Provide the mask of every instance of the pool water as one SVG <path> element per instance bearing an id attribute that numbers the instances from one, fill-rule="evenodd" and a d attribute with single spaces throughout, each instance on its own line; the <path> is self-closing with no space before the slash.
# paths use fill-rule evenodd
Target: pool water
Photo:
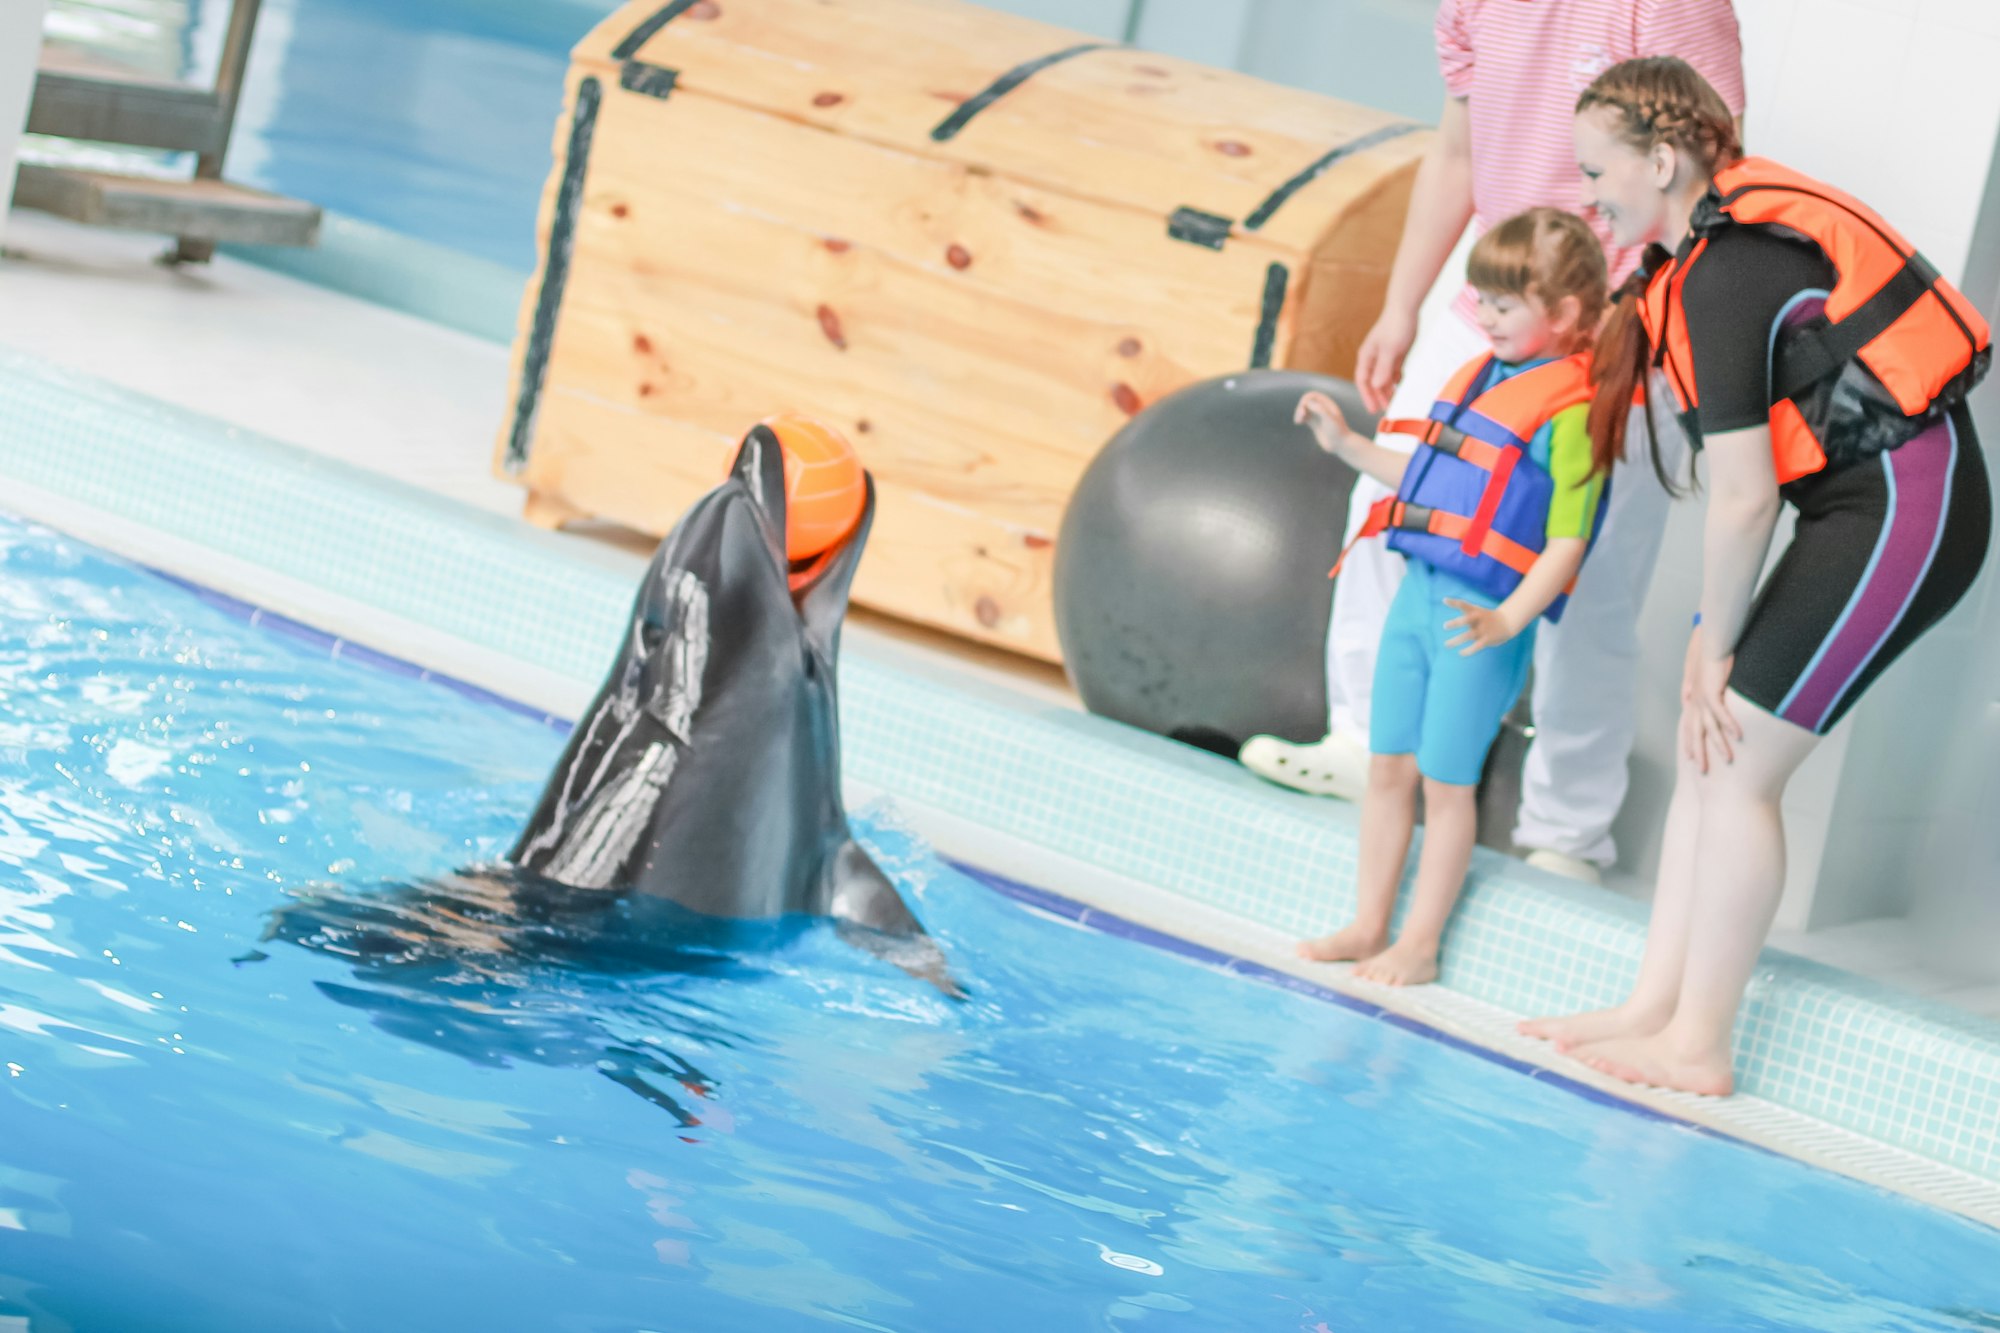
<path id="1" fill-rule="evenodd" d="M 0 520 L 0 1328 L 90 1331 L 882 1329 L 1964 1329 L 2000 1327 L 2000 1234 L 1776 1157 L 1604 1105 L 1349 1010 L 1054 920 L 949 869 L 880 809 L 860 827 L 944 947 L 973 998 L 959 1005 L 806 922 L 721 933 L 643 906 L 497 922 L 475 884 L 436 878 L 505 849 L 562 741 L 546 722 L 429 682 L 340 658 L 55 534 Z"/>

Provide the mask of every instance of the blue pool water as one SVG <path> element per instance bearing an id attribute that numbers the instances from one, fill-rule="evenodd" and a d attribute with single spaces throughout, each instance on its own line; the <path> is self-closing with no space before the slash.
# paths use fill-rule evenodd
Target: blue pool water
<path id="1" fill-rule="evenodd" d="M 341 950 L 410 926 L 386 885 L 439 874 L 503 850 L 560 744 L 544 722 L 251 625 L 169 583 L 38 529 L 0 521 L 0 1327 L 83 1331 L 885 1329 L 1960 1329 L 2000 1327 L 2000 1234 L 1775 1157 L 1605 1106 L 1351 1011 L 1051 920 L 948 869 L 883 815 L 864 827 L 974 994 L 960 1006 L 809 925 L 718 938 L 637 912 L 499 930 L 469 909 L 453 944 L 363 959 Z"/>

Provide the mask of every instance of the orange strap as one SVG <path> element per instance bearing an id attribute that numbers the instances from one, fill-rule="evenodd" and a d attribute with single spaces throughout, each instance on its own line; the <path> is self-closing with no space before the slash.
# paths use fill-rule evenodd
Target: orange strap
<path id="1" fill-rule="evenodd" d="M 1501 533 L 1495 532 L 1488 526 L 1473 553 L 1490 556 L 1522 576 L 1527 574 L 1538 554 Z M 1460 541 L 1462 547 L 1477 525 L 1474 519 L 1433 510 L 1427 529 L 1433 534 Z"/>
<path id="2" fill-rule="evenodd" d="M 1378 424 L 1377 429 L 1378 433 L 1393 433 L 1413 436 L 1427 443 L 1432 441 L 1435 430 L 1442 424 L 1432 419 L 1424 418 L 1401 418 L 1381 420 Z"/>
<path id="3" fill-rule="evenodd" d="M 1331 579 L 1338 575 L 1347 557 L 1359 542 L 1380 534 L 1393 524 L 1393 520 L 1401 515 L 1402 504 L 1394 495 L 1381 498 L 1370 508 L 1362 526 L 1353 539 L 1344 547 L 1327 577 Z"/>
<path id="4" fill-rule="evenodd" d="M 1462 538 L 1461 547 L 1467 556 L 1477 555 L 1483 548 L 1484 539 L 1488 535 L 1515 465 L 1520 456 L 1519 449 L 1500 450 L 1500 457 L 1489 470 L 1489 479 L 1471 522 Z"/>
<path id="5" fill-rule="evenodd" d="M 1396 497 L 1386 497 L 1372 506 L 1359 532 L 1342 552 L 1328 577 L 1337 577 L 1347 556 L 1360 541 L 1378 535 L 1392 527 L 1403 527 L 1408 507 Z M 1485 531 L 1474 553 L 1482 553 L 1496 560 L 1524 577 L 1537 559 L 1537 553 L 1489 527 Z M 1473 519 L 1432 509 L 1423 531 L 1463 543 L 1476 525 Z"/>
<path id="6" fill-rule="evenodd" d="M 1431 418 L 1403 418 L 1382 421 L 1378 425 L 1377 432 L 1413 436 L 1423 443 L 1439 449 L 1483 470 L 1492 471 L 1506 451 L 1489 443 L 1474 438 Z M 1451 433 L 1451 439 L 1444 439 L 1447 428 Z"/>

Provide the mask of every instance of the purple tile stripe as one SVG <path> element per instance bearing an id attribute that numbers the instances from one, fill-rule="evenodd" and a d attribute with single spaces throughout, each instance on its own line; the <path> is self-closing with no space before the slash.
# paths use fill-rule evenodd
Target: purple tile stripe
<path id="1" fill-rule="evenodd" d="M 416 663 L 338 637 L 328 632 L 155 567 L 129 562 L 145 572 L 188 593 L 215 610 L 260 629 L 291 640 L 309 651 L 356 663 L 363 668 L 416 679 L 442 687 L 471 700 L 536 720 L 559 732 L 567 734 L 573 723 L 537 708 L 443 673 L 433 672 Z"/>
<path id="2" fill-rule="evenodd" d="M 1765 1147 L 1576 1080 L 1557 1071 L 1523 1061 L 1332 988 L 1147 927 L 1048 890 L 1023 883 L 967 863 L 947 858 L 952 868 L 981 885 L 1033 909 L 1071 921 L 1092 930 L 1184 956 L 1196 962 L 1341 1007 L 1561 1089 L 1575 1096 L 1646 1119 L 1670 1124 L 1774 1156 L 1783 1156 Z"/>

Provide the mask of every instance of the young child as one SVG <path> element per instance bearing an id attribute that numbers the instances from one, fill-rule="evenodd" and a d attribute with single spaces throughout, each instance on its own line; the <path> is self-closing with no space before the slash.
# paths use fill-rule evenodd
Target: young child
<path id="1" fill-rule="evenodd" d="M 1409 559 L 1383 629 L 1373 681 L 1368 785 L 1363 798 L 1356 918 L 1341 931 L 1299 944 L 1300 956 L 1321 961 L 1358 961 L 1356 976 L 1387 985 L 1419 984 L 1436 978 L 1439 941 L 1462 888 L 1475 838 L 1475 789 L 1488 750 L 1527 679 L 1539 617 L 1558 618 L 1599 523 L 1612 459 L 1595 457 L 1587 422 L 1590 396 L 1588 348 L 1607 303 L 1607 267 L 1601 245 L 1581 218 L 1546 206 L 1511 217 L 1483 234 L 1471 252 L 1467 277 L 1478 295 L 1477 319 L 1493 348 L 1455 374 L 1427 419 L 1382 422 L 1382 431 L 1415 435 L 1420 443 L 1407 457 L 1350 428 L 1331 399 L 1315 392 L 1302 397 L 1295 415 L 1325 448 L 1396 492 L 1372 510 L 1359 538 L 1388 532 L 1388 544 Z M 1420 778 L 1427 822 L 1412 903 L 1399 938 L 1389 943 L 1389 925 L 1413 829 Z"/>

